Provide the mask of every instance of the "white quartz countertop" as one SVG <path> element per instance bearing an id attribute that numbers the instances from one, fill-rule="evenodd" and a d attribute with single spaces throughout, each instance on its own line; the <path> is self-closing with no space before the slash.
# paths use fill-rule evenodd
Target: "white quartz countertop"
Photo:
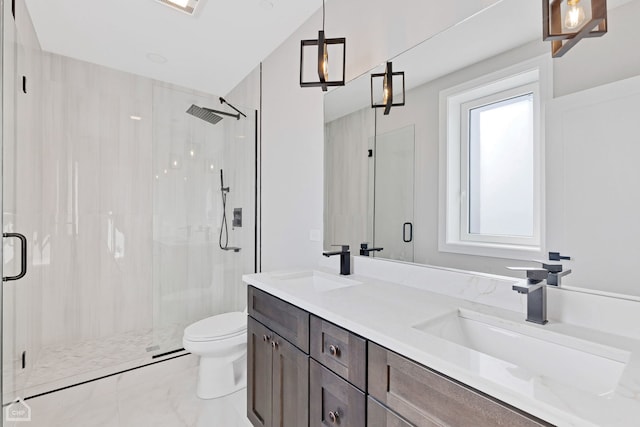
<path id="1" fill-rule="evenodd" d="M 551 320 L 549 324 L 541 326 L 525 322 L 523 313 L 488 304 L 486 297 L 482 303 L 433 291 L 435 285 L 431 282 L 424 288 L 385 281 L 362 275 L 339 276 L 331 271 L 319 269 L 330 279 L 334 277 L 346 284 L 354 285 L 334 288 L 315 285 L 307 280 L 295 280 L 296 274 L 303 278 L 305 273 L 292 271 L 254 274 L 242 276 L 245 282 L 318 316 L 345 328 L 404 356 L 553 424 L 560 426 L 640 426 L 640 340 L 574 324 Z M 422 331 L 417 327 L 440 317 L 469 310 L 474 313 L 504 320 L 536 332 L 540 337 L 561 343 L 565 340 L 581 340 L 590 345 L 610 349 L 610 354 L 626 354 L 624 368 L 618 382 L 609 390 L 598 394 L 538 376 L 527 376 L 517 366 L 501 364 L 472 349 Z M 551 360 L 544 354 L 530 354 L 544 363 L 563 364 L 576 368 L 577 360 Z M 509 282 L 500 284 L 511 292 Z M 589 376 L 590 372 L 585 368 L 584 375 Z M 442 277 L 442 271 L 433 277 Z"/>

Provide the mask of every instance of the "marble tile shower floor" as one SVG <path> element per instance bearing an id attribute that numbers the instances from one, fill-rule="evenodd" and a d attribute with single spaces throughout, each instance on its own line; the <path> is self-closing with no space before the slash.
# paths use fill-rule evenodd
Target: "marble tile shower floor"
<path id="1" fill-rule="evenodd" d="M 11 427 L 181 427 L 252 427 L 246 417 L 246 389 L 220 399 L 202 400 L 195 396 L 198 358 L 192 354 L 173 359 L 35 398 L 25 401 L 31 409 L 31 422 L 21 422 L 4 424 Z"/>
<path id="2" fill-rule="evenodd" d="M 147 364 L 153 361 L 152 357 L 156 352 L 147 350 L 156 344 L 164 351 L 176 349 L 181 347 L 183 328 L 177 326 L 164 329 L 160 332 L 148 330 L 123 333 L 99 340 L 93 340 L 77 343 L 73 345 L 63 345 L 49 346 L 41 349 L 26 377 L 16 383 L 23 387 L 22 395 L 27 397 L 83 382 L 95 378 Z"/>

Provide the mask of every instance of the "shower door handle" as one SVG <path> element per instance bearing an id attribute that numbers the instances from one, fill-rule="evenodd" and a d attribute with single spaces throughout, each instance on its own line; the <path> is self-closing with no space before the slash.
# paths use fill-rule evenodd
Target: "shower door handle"
<path id="1" fill-rule="evenodd" d="M 413 238 L 413 225 L 411 222 L 407 222 L 403 224 L 403 241 L 406 243 L 412 242 Z M 409 231 L 408 236 L 407 238 L 407 230 Z"/>
<path id="2" fill-rule="evenodd" d="M 2 278 L 3 282 L 19 280 L 25 276 L 27 271 L 27 241 L 25 236 L 19 233 L 3 233 L 3 238 L 18 238 L 21 243 L 21 270 L 19 274 L 15 276 L 8 276 Z"/>

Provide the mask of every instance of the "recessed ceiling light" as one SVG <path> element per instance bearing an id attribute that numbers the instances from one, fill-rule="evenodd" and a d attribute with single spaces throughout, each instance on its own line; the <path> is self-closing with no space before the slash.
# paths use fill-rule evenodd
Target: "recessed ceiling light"
<path id="1" fill-rule="evenodd" d="M 137 121 L 141 121 L 143 119 L 140 116 L 132 115 L 131 114 L 130 119 Z"/>
<path id="2" fill-rule="evenodd" d="M 201 0 L 155 0 L 173 8 L 181 11 L 190 15 L 193 15 L 197 7 Z"/>

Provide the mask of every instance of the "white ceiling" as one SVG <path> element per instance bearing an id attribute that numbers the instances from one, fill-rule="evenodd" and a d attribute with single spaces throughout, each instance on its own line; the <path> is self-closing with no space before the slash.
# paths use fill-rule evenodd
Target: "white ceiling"
<path id="1" fill-rule="evenodd" d="M 201 0 L 194 17 L 152 0 L 25 0 L 42 48 L 47 51 L 218 95 L 225 95 L 305 21 L 322 6 L 321 0 Z M 167 61 L 163 64 L 148 60 L 148 54 L 165 57 Z"/>

